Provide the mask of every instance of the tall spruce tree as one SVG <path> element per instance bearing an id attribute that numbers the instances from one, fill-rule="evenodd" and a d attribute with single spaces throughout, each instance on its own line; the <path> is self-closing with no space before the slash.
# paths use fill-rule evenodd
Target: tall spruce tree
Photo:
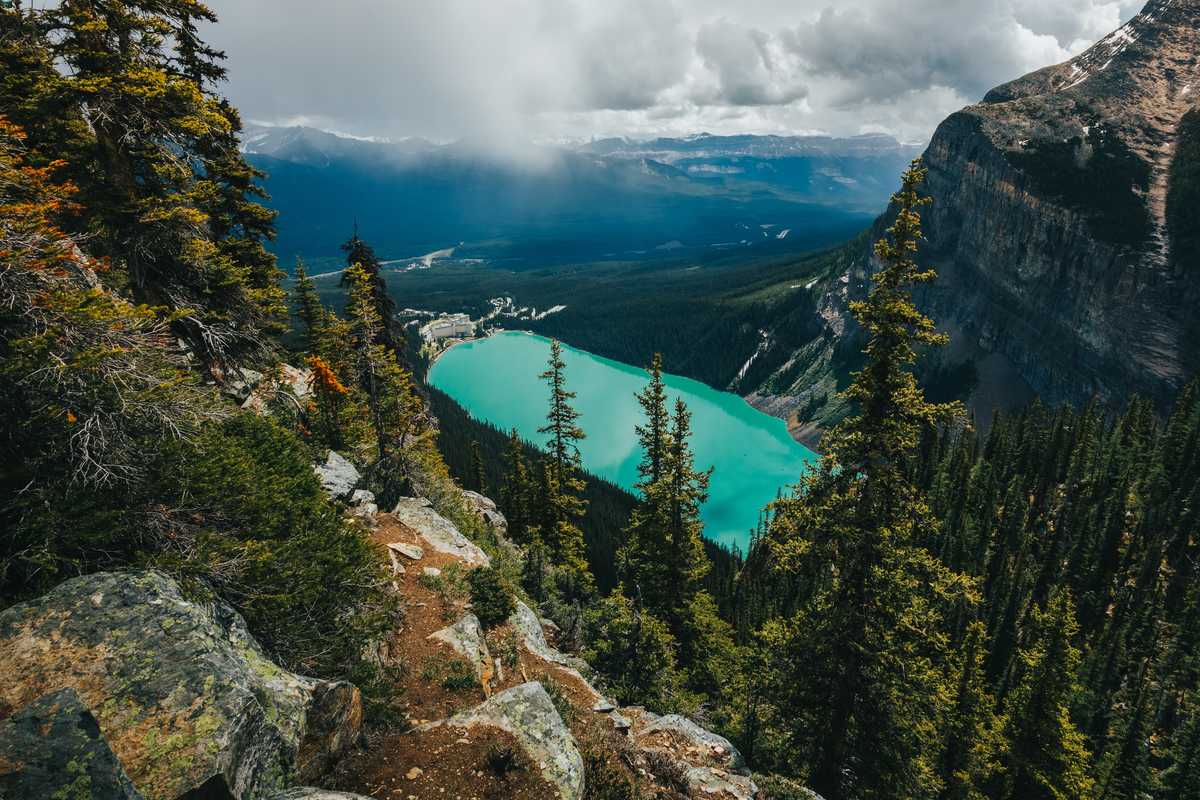
<path id="1" fill-rule="evenodd" d="M 510 434 L 505 452 L 506 460 L 503 485 L 500 490 L 500 499 L 508 525 L 508 535 L 517 543 L 524 545 L 529 535 L 529 528 L 532 523 L 531 514 L 531 506 L 534 490 L 525 453 L 525 447 L 515 427 Z"/>
<path id="2" fill-rule="evenodd" d="M 1169 754 L 1169 765 L 1163 772 L 1159 797 L 1163 800 L 1187 800 L 1200 796 L 1200 692 L 1194 690 L 1189 699 L 1190 712 L 1185 715 L 1170 741 Z"/>
<path id="3" fill-rule="evenodd" d="M 382 268 L 382 263 L 371 246 L 361 239 L 356 226 L 350 239 L 343 243 L 342 249 L 346 256 L 347 269 L 342 273 L 342 286 L 352 287 L 354 279 L 349 274 L 349 269 L 357 266 L 365 273 L 375 311 L 380 322 L 374 341 L 389 350 L 398 360 L 403 358 L 402 338 L 396 329 L 395 318 L 396 304 L 389 294 Z"/>
<path id="4" fill-rule="evenodd" d="M 1073 601 L 1068 590 L 1059 590 L 1049 601 L 1045 611 L 1034 611 L 1029 645 L 1020 652 L 1016 686 L 1005 701 L 1003 735 L 1005 747 L 1000 760 L 1000 770 L 992 795 L 999 800 L 1086 800 L 1093 796 L 1094 782 L 1090 770 L 1090 756 L 1083 736 L 1071 722 L 1068 707 L 1076 692 L 1080 653 L 1072 642 L 1078 633 Z"/>
<path id="5" fill-rule="evenodd" d="M 236 111 L 213 92 L 213 85 L 225 77 L 220 54 L 202 43 L 196 33 L 197 23 L 216 21 L 212 11 L 196 0 L 65 0 L 33 12 L 22 28 L 47 58 L 27 60 L 20 65 L 44 77 L 46 63 L 65 67 L 53 80 L 38 80 L 37 106 L 64 110 L 66 120 L 83 120 L 86 129 L 31 115 L 29 133 L 45 157 L 68 159 L 85 208 L 76 225 L 90 236 L 89 248 L 95 256 L 110 258 L 114 269 L 105 278 L 116 288 L 130 287 L 134 299 L 171 309 L 171 323 L 207 363 L 217 366 L 263 349 L 266 334 L 279 331 L 286 312 L 280 272 L 264 244 L 273 236 L 273 214 L 262 206 L 257 172 L 245 162 L 237 146 L 241 123 Z M 6 28 L 14 11 L 4 11 Z"/>
<path id="6" fill-rule="evenodd" d="M 550 405 L 545 426 L 539 428 L 539 433 L 547 435 L 547 446 L 551 467 L 558 482 L 566 487 L 579 468 L 580 460 L 579 442 L 586 438 L 586 434 L 578 424 L 580 414 L 570 403 L 577 395 L 566 388 L 565 363 L 562 356 L 562 345 L 556 340 L 551 340 L 548 367 L 539 377 L 547 383 L 550 389 Z"/>
<path id="7" fill-rule="evenodd" d="M 700 508 L 706 500 L 712 469 L 701 471 L 696 469 L 690 444 L 691 434 L 691 414 L 683 400 L 677 397 L 672 418 L 665 473 L 658 483 L 665 491 L 664 501 L 667 530 L 665 555 L 668 567 L 667 593 L 663 600 L 662 614 L 688 652 L 687 640 L 693 635 L 687 632 L 689 612 L 711 566 L 702 541 L 703 524 L 700 518 Z"/>
<path id="8" fill-rule="evenodd" d="M 566 388 L 565 366 L 560 343 L 552 339 L 548 368 L 540 376 L 551 388 L 547 424 L 538 430 L 547 436 L 547 454 L 538 472 L 536 509 L 533 514 L 538 536 L 545 544 L 554 561 L 557 585 L 567 599 L 577 601 L 592 595 L 596 588 L 587 562 L 585 541 L 578 522 L 586 512 L 586 501 L 581 497 L 586 485 L 579 474 L 580 458 L 578 442 L 585 438 L 585 434 L 578 424 L 579 414 L 570 403 L 577 396 Z"/>
<path id="9" fill-rule="evenodd" d="M 938 768 L 944 788 L 940 796 L 943 800 L 984 800 L 987 783 L 995 773 L 999 739 L 996 729 L 995 701 L 987 687 L 984 662 L 987 651 L 986 629 L 981 622 L 975 622 L 968 628 L 962 649 L 953 701 L 941 726 L 941 751 Z"/>
<path id="10" fill-rule="evenodd" d="M 471 489 L 482 494 L 487 492 L 486 474 L 482 456 L 478 440 L 472 440 L 470 444 L 470 465 Z"/>
<path id="11" fill-rule="evenodd" d="M 637 467 L 642 489 L 657 482 L 662 477 L 667 454 L 670 419 L 670 414 L 662 371 L 662 355 L 655 352 L 649 370 L 650 380 L 647 386 L 635 396 L 645 415 L 645 423 L 636 427 L 636 434 L 644 456 Z"/>
<path id="12" fill-rule="evenodd" d="M 956 418 L 958 407 L 927 403 L 910 370 L 918 346 L 937 346 L 946 340 L 912 302 L 911 287 L 934 280 L 935 272 L 919 268 L 914 258 L 920 239 L 920 208 L 928 202 L 917 193 L 926 172 L 914 161 L 894 199 L 896 221 L 875 248 L 880 265 L 867 300 L 850 306 L 868 335 L 865 364 L 844 395 L 856 405 L 856 413 L 826 435 L 820 466 L 801 480 L 797 499 L 779 501 L 768 538 L 778 569 L 792 576 L 802 595 L 790 622 L 771 624 L 763 632 L 774 661 L 773 724 L 786 731 L 784 752 L 778 756 L 790 769 L 806 775 L 811 787 L 829 800 L 894 797 L 934 798 L 943 784 L 936 768 L 937 726 L 945 713 L 950 677 L 946 610 L 971 597 L 970 581 L 948 569 L 924 547 L 936 530 L 935 520 L 908 470 L 924 429 Z"/>
<path id="13" fill-rule="evenodd" d="M 305 351 L 316 353 L 320 329 L 327 315 L 326 311 L 317 292 L 315 283 L 308 274 L 303 259 L 297 258 L 295 270 L 294 299 L 294 313 L 302 327 L 302 340 Z"/>
<path id="14" fill-rule="evenodd" d="M 383 502 L 391 502 L 402 493 L 421 486 L 421 471 L 431 466 L 428 458 L 434 454 L 433 433 L 427 422 L 423 402 L 417 393 L 411 375 L 398 364 L 392 352 L 377 341 L 382 325 L 376 306 L 370 273 L 356 265 L 347 270 L 350 288 L 347 312 L 351 325 L 356 377 L 369 413 L 376 446 L 374 469 L 384 487 Z"/>

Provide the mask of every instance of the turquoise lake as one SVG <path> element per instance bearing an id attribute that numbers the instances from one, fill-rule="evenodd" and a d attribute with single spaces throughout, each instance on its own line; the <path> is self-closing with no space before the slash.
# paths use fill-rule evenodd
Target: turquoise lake
<path id="1" fill-rule="evenodd" d="M 761 509 L 774 500 L 781 489 L 787 492 L 817 455 L 791 438 L 783 421 L 755 410 L 739 397 L 684 377 L 665 375 L 665 382 L 672 402 L 681 396 L 693 414 L 693 447 L 698 468 L 714 467 L 709 499 L 702 510 L 706 537 L 745 550 Z M 543 424 L 549 400 L 548 388 L 537 376 L 546 369 L 550 340 L 516 331 L 457 345 L 440 357 L 430 372 L 428 382 L 454 399 L 474 416 L 507 431 L 515 427 L 523 438 L 540 445 L 545 438 L 536 431 Z M 578 395 L 574 403 L 588 437 L 580 447 L 586 470 L 631 490 L 641 455 L 633 429 L 644 420 L 634 395 L 648 384 L 647 371 L 563 345 L 567 386 Z"/>

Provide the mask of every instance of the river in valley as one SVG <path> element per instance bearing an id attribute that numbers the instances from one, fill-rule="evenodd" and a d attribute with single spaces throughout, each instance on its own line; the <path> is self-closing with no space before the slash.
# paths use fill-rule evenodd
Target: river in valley
<path id="1" fill-rule="evenodd" d="M 817 455 L 791 438 L 783 421 L 755 410 L 739 397 L 683 377 L 665 375 L 671 405 L 681 396 L 693 414 L 693 447 L 698 468 L 714 467 L 709 499 L 702 509 L 706 537 L 745 550 L 761 509 L 794 484 Z M 522 437 L 541 445 L 546 437 L 536 432 L 545 422 L 550 390 L 538 376 L 547 368 L 550 340 L 520 332 L 509 332 L 458 345 L 443 354 L 431 369 L 428 382 L 454 399 L 474 416 L 507 431 L 515 427 Z M 636 467 L 641 456 L 634 429 L 644 419 L 634 395 L 648 384 L 647 371 L 563 345 L 567 388 L 577 393 L 574 403 L 587 436 L 580 447 L 585 469 L 631 490 L 637 477 Z"/>

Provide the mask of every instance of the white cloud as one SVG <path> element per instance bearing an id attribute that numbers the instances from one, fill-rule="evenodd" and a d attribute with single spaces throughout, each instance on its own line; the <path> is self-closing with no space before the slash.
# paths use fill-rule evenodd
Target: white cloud
<path id="1" fill-rule="evenodd" d="M 927 137 L 947 112 L 978 99 L 990 87 L 1076 53 L 1132 15 L 1138 6 L 1131 0 L 742 0 L 737 5 L 724 0 L 339 0 L 207 0 L 222 20 L 205 34 L 229 54 L 230 82 L 225 89 L 248 118 L 276 120 L 304 117 L 315 124 L 360 135 L 472 140 L 502 150 L 539 137 L 711 132 L 829 132 L 841 135 L 883 129 L 912 142 Z"/>

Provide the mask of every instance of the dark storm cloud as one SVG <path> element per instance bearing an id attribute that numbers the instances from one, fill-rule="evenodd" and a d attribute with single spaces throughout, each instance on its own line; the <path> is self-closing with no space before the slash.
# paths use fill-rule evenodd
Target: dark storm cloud
<path id="1" fill-rule="evenodd" d="M 978 98 L 990 86 L 1071 55 L 1127 18 L 1137 7 L 1125 0 L 739 0 L 321 0 L 208 0 L 222 20 L 207 36 L 229 53 L 230 82 L 225 89 L 250 120 L 300 122 L 358 135 L 407 136 L 481 141 L 499 150 L 539 137 L 731 131 L 831 131 L 889 130 L 907 139 L 923 138 L 947 111 Z"/>

